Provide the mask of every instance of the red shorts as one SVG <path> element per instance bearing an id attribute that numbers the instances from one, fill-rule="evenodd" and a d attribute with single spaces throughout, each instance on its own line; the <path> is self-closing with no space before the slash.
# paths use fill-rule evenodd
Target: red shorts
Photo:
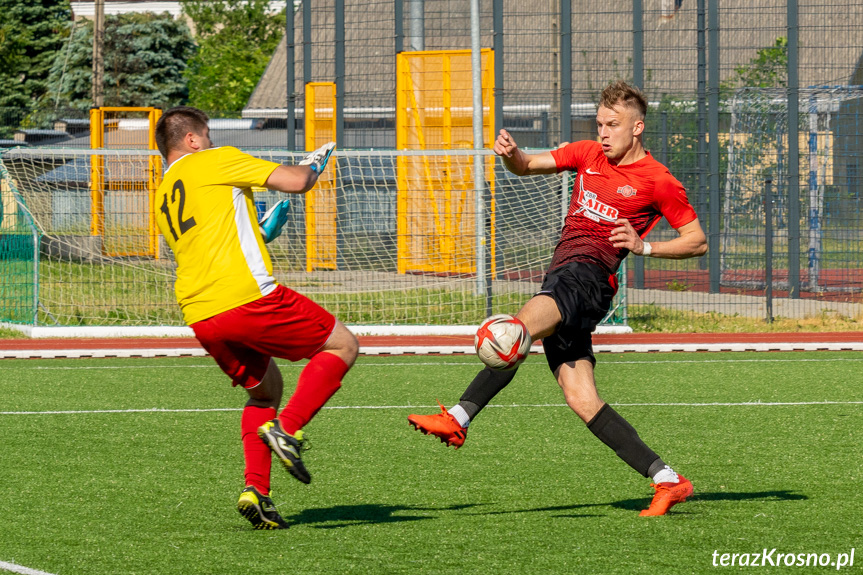
<path id="1" fill-rule="evenodd" d="M 224 372 L 232 378 L 234 386 L 252 388 L 259 384 L 267 370 L 271 356 L 295 361 L 310 357 L 320 350 L 330 336 L 335 326 L 335 317 L 308 298 L 279 284 L 272 293 L 257 300 L 195 323 L 190 326 L 206 351 L 213 357 Z"/>

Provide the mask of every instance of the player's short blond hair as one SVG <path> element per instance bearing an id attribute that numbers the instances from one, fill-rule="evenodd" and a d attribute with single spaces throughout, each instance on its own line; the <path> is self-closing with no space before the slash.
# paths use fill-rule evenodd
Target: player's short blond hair
<path id="1" fill-rule="evenodd" d="M 209 119 L 206 113 L 196 108 L 188 106 L 177 106 L 164 113 L 157 123 L 156 128 L 156 143 L 161 154 L 166 158 L 170 152 L 181 144 L 187 133 L 191 132 L 200 135 L 204 135 Z"/>
<path id="2" fill-rule="evenodd" d="M 629 84 L 621 80 L 619 80 L 610 84 L 602 91 L 600 99 L 600 106 L 611 109 L 617 106 L 625 106 L 637 112 L 642 120 L 645 118 L 647 110 L 647 99 L 641 90 L 637 87 Z"/>

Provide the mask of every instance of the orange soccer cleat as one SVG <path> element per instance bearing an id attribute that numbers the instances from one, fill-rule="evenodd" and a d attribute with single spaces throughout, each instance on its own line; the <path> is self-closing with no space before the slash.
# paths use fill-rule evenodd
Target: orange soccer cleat
<path id="1" fill-rule="evenodd" d="M 640 516 L 659 516 L 663 515 L 673 506 L 686 500 L 693 492 L 693 487 L 691 482 L 680 474 L 679 477 L 679 483 L 673 483 L 667 482 L 650 485 L 656 489 L 655 494 L 650 504 L 649 508 L 640 512 Z"/>
<path id="2" fill-rule="evenodd" d="M 440 402 L 441 413 L 430 415 L 418 415 L 412 414 L 408 416 L 409 423 L 417 430 L 427 435 L 430 434 L 437 436 L 440 440 L 448 446 L 453 446 L 456 450 L 463 445 L 465 441 L 467 432 L 467 428 L 461 426 L 458 422 L 447 410 Z"/>

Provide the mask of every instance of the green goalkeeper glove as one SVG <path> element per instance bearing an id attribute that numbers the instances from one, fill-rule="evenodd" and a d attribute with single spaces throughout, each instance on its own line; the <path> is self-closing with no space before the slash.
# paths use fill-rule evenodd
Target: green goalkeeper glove
<path id="1" fill-rule="evenodd" d="M 336 146 L 335 142 L 329 142 L 306 156 L 298 165 L 308 165 L 312 170 L 318 174 L 321 174 L 324 170 L 328 161 Z"/>
<path id="2" fill-rule="evenodd" d="M 287 199 L 278 202 L 269 209 L 263 216 L 259 224 L 262 235 L 265 243 L 269 243 L 278 237 L 281 233 L 283 227 L 287 221 L 291 205 L 291 201 Z"/>

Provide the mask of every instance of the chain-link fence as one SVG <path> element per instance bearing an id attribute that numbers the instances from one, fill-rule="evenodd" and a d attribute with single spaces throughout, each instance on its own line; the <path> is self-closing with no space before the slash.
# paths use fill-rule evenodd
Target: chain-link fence
<path id="1" fill-rule="evenodd" d="M 860 120 L 863 77 L 863 4 L 846 0 L 831 2 L 780 0 L 615 0 L 601 5 L 567 0 L 540 0 L 528 4 L 507 0 L 481 0 L 478 27 L 481 47 L 493 49 L 493 114 L 496 129 L 507 128 L 524 148 L 549 148 L 561 142 L 595 137 L 595 105 L 599 92 L 610 81 L 621 77 L 643 87 L 650 99 L 645 146 L 683 182 L 709 237 L 710 252 L 700 259 L 680 261 L 634 258 L 628 262 L 627 295 L 632 314 L 655 314 L 663 310 L 764 318 L 835 314 L 860 319 L 863 294 L 863 266 L 859 265 L 863 131 Z M 296 3 L 283 39 L 245 109 L 233 115 L 244 122 L 213 127 L 215 142 L 250 149 L 303 149 L 305 122 L 305 86 L 312 82 L 333 82 L 336 88 L 335 130 L 341 149 L 392 149 L 398 145 L 397 53 L 413 51 L 430 53 L 471 49 L 470 4 L 461 0 L 324 0 Z M 0 111 L 3 144 L 88 146 L 87 128 L 80 112 Z M 660 241 L 677 235 L 673 230 L 658 225 L 649 238 Z M 549 226 L 559 226 L 560 212 L 548 214 Z M 441 85 L 416 87 L 436 91 Z"/>

